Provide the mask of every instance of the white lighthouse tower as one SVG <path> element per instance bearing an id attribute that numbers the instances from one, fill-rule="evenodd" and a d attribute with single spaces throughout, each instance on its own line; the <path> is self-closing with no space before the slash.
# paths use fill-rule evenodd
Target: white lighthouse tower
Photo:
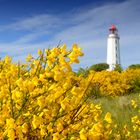
<path id="1" fill-rule="evenodd" d="M 119 41 L 119 37 L 117 31 L 117 29 L 115 25 L 112 25 L 109 29 L 110 33 L 108 37 L 107 48 L 107 63 L 109 66 L 109 71 L 110 71 L 114 70 L 117 64 L 120 65 L 120 54 Z"/>

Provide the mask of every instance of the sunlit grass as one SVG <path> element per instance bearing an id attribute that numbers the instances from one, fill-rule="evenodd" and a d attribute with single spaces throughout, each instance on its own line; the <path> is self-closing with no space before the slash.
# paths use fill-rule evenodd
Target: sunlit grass
<path id="1" fill-rule="evenodd" d="M 102 108 L 102 117 L 104 117 L 104 115 L 108 112 L 110 112 L 112 116 L 113 121 L 117 124 L 118 128 L 121 134 L 122 129 L 126 124 L 129 129 L 129 130 L 133 131 L 133 125 L 131 121 L 131 118 L 134 116 L 138 115 L 138 113 L 140 109 L 140 104 L 139 99 L 140 99 L 139 95 L 140 95 L 139 93 L 133 93 L 125 96 L 113 97 L 115 98 L 109 97 L 102 97 L 95 99 L 91 99 L 91 103 L 92 102 L 95 104 L 100 104 Z M 136 101 L 138 106 L 135 108 L 132 106 L 131 101 L 134 100 Z M 138 135 L 137 131 L 136 133 L 132 132 L 134 136 Z"/>

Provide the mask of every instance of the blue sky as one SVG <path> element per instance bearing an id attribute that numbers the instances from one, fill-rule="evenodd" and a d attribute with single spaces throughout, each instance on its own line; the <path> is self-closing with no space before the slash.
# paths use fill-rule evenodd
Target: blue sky
<path id="1" fill-rule="evenodd" d="M 75 71 L 80 67 L 84 67 L 90 66 L 94 64 L 102 62 L 106 62 L 106 55 L 107 43 L 108 29 L 111 24 L 116 24 L 119 31 L 120 39 L 121 63 L 124 68 L 132 64 L 140 63 L 140 9 L 140 0 L 58 0 L 0 0 L 0 56 L 3 57 L 6 55 L 10 55 L 14 61 L 20 60 L 25 62 L 25 58 L 29 52 L 30 53 L 35 56 L 38 48 L 42 49 L 44 48 L 56 46 L 60 41 L 67 44 L 69 49 L 73 43 L 77 43 L 82 49 L 85 54 L 80 60 L 80 64 L 74 66 Z"/>

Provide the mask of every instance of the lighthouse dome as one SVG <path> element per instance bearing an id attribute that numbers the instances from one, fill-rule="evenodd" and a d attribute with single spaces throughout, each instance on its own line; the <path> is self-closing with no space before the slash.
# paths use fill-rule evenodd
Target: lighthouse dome
<path id="1" fill-rule="evenodd" d="M 118 34 L 109 34 L 109 36 L 107 37 L 112 38 L 119 38 Z"/>

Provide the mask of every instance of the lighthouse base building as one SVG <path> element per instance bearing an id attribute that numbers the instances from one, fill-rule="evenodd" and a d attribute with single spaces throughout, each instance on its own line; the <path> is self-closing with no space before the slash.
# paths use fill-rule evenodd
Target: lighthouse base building
<path id="1" fill-rule="evenodd" d="M 120 65 L 120 50 L 119 41 L 119 37 L 117 31 L 117 29 L 115 25 L 112 25 L 109 29 L 110 33 L 108 37 L 107 46 L 107 64 L 109 65 L 109 69 L 107 70 L 111 71 L 115 69 L 116 65 Z"/>

